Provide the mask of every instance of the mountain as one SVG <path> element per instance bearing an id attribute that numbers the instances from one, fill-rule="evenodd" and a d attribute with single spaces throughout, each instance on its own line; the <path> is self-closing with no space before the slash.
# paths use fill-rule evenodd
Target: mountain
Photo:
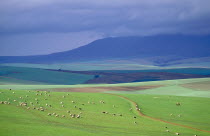
<path id="1" fill-rule="evenodd" d="M 51 63 L 72 62 L 82 61 L 99 60 L 122 59 L 124 60 L 139 59 L 144 58 L 149 61 L 151 61 L 158 65 L 163 65 L 169 62 L 178 60 L 195 58 L 210 57 L 210 35 L 157 35 L 153 36 L 147 36 L 141 37 L 137 36 L 127 37 L 116 37 L 100 39 L 90 43 L 84 46 L 68 51 L 50 54 L 49 55 L 29 56 L 0 56 L 0 63 Z"/>

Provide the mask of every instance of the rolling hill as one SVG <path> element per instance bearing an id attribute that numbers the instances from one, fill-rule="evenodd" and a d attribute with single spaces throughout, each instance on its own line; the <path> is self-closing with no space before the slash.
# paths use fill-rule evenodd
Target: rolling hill
<path id="1" fill-rule="evenodd" d="M 191 63 L 196 62 L 200 60 L 205 62 L 210 60 L 210 35 L 199 35 L 201 36 L 195 35 L 157 35 L 153 36 L 138 37 L 136 36 L 128 37 L 116 37 L 100 39 L 88 44 L 72 50 L 63 52 L 55 53 L 47 55 L 31 56 L 0 56 L 0 63 L 63 63 L 83 61 L 89 61 L 112 60 L 134 60 L 139 61 L 139 63 L 143 62 L 150 62 L 156 65 L 164 66 L 165 65 L 173 65 L 175 61 L 175 64 L 185 63 L 185 61 L 179 61 L 182 60 L 189 60 L 186 62 Z"/>

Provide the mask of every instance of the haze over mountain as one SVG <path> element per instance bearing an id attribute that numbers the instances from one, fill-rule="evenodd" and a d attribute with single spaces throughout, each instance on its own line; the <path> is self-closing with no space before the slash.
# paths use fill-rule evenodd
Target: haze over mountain
<path id="1" fill-rule="evenodd" d="M 88 44 L 78 48 L 68 51 L 50 54 L 49 55 L 27 56 L 4 56 L 0 57 L 0 63 L 56 63 L 84 61 L 106 60 L 115 59 L 124 59 L 126 60 L 148 58 L 157 64 L 163 65 L 171 61 L 183 59 L 195 58 L 210 57 L 210 35 L 157 35 L 153 36 L 146 36 L 142 37 L 138 36 L 122 37 L 116 37 L 100 39 Z"/>

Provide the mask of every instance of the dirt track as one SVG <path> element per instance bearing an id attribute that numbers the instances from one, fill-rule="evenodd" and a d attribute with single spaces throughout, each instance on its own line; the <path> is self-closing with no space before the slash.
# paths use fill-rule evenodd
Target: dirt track
<path id="1" fill-rule="evenodd" d="M 154 120 L 170 124 L 178 126 L 183 127 L 190 129 L 191 129 L 204 132 L 210 133 L 210 131 L 200 129 L 191 127 L 189 126 L 184 125 L 171 122 L 166 121 L 156 118 L 145 115 L 140 111 L 138 110 L 136 110 L 140 116 L 152 119 L 153 120 Z M 135 106 L 139 109 L 139 107 L 135 105 L 137 105 L 137 103 L 130 99 L 126 97 L 116 94 L 103 93 L 106 94 L 113 95 L 119 97 L 120 97 L 130 102 Z"/>
<path id="2" fill-rule="evenodd" d="M 152 85 L 148 86 L 139 86 L 129 87 L 125 86 L 113 87 L 90 87 L 74 88 L 60 88 L 44 89 L 39 89 L 37 90 L 44 91 L 48 90 L 52 91 L 65 92 L 98 92 L 113 91 L 132 91 L 143 90 L 155 88 L 162 87 L 159 85 Z"/>

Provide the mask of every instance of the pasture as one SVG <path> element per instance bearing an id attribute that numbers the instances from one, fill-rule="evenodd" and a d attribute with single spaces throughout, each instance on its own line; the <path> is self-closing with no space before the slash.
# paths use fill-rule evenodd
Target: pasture
<path id="1" fill-rule="evenodd" d="M 45 69 L 32 68 L 14 67 L 0 66 L 0 84 L 45 84 L 55 84 L 59 85 L 60 84 L 64 85 L 77 84 L 81 84 L 88 80 L 93 78 L 95 76 L 90 75 L 78 74 L 72 73 L 68 73 L 52 71 L 44 70 Z"/>
<path id="2" fill-rule="evenodd" d="M 1 103 L 0 118 L 1 123 L 0 128 L 0 134 L 3 136 L 10 136 L 39 135 L 43 136 L 50 135 L 69 135 L 74 136 L 89 135 L 106 136 L 104 135 L 147 136 L 171 136 L 175 135 L 194 136 L 208 136 L 210 133 L 209 115 L 210 111 L 208 107 L 210 103 L 209 98 L 199 97 L 179 96 L 184 87 L 179 91 L 179 88 L 174 88 L 174 91 L 170 95 L 162 93 L 156 94 L 152 90 L 168 87 L 168 89 L 173 86 L 180 87 L 185 84 L 194 83 L 208 82 L 210 78 L 205 78 L 201 79 L 190 79 L 159 81 L 136 83 L 132 83 L 108 85 L 104 84 L 98 85 L 0 85 L 0 99 Z M 160 87 L 145 90 L 124 91 L 114 91 L 118 87 L 122 88 L 122 86 L 126 87 L 129 90 L 129 87 L 139 87 L 150 86 L 152 85 L 165 85 Z M 97 89 L 101 87 L 107 87 L 105 90 L 92 93 L 89 92 L 90 89 Z M 77 92 L 69 91 L 73 88 L 86 90 L 86 92 Z M 143 91 L 148 91 L 151 93 L 145 94 L 136 93 Z M 65 91 L 58 89 L 56 92 L 56 88 L 64 88 Z M 190 90 L 199 92 L 204 90 Z M 205 90 L 206 94 L 210 91 Z M 176 95 L 175 90 L 179 92 Z M 176 104 L 180 102 L 180 106 Z M 107 88 L 111 86 L 110 90 Z"/>

